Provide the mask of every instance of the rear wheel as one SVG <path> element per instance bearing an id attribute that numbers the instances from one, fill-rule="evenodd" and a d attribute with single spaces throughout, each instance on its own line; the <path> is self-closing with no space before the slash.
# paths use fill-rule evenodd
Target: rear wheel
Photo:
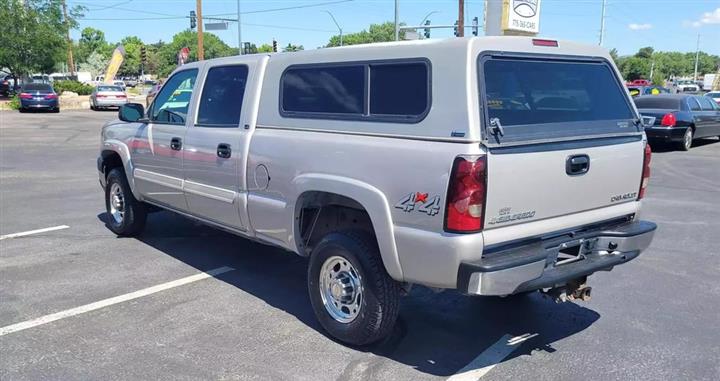
<path id="1" fill-rule="evenodd" d="M 683 139 L 679 147 L 682 151 L 687 151 L 692 147 L 693 139 L 693 131 L 691 127 L 688 127 L 686 130 L 684 136 L 683 134 Z"/>
<path id="2" fill-rule="evenodd" d="M 389 335 L 398 317 L 400 289 L 399 284 L 388 275 L 383 265 L 375 239 L 369 235 L 361 232 L 346 231 L 327 234 L 316 246 L 311 255 L 308 272 L 308 284 L 311 303 L 316 316 L 323 327 L 337 340 L 353 345 L 367 345 L 381 340 Z"/>
<path id="3" fill-rule="evenodd" d="M 123 170 L 118 168 L 111 170 L 108 176 L 105 192 L 106 208 L 108 219 L 107 223 L 109 228 L 118 235 L 123 236 L 132 236 L 140 233 L 144 228 L 147 215 L 147 210 L 146 205 L 134 198 Z"/>

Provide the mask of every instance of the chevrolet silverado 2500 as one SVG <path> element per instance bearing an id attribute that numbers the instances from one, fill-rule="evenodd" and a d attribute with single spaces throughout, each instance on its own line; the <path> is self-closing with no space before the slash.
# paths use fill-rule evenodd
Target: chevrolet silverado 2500
<path id="1" fill-rule="evenodd" d="M 176 68 L 148 108 L 130 103 L 119 110 L 119 119 L 104 125 L 98 163 L 100 182 L 105 192 L 109 228 L 118 235 L 131 236 L 141 232 L 149 209 L 166 209 L 244 237 L 270 244 L 309 258 L 307 281 L 312 307 L 322 326 L 334 337 L 349 344 L 371 344 L 388 335 L 397 319 L 400 296 L 412 283 L 440 289 L 455 289 L 470 295 L 504 296 L 540 290 L 563 300 L 589 298 L 588 276 L 635 259 L 650 244 L 656 225 L 638 218 L 649 177 L 650 150 L 643 132 L 644 125 L 607 50 L 570 42 L 517 37 L 486 37 L 376 44 L 287 53 L 246 55 L 190 63 Z"/>

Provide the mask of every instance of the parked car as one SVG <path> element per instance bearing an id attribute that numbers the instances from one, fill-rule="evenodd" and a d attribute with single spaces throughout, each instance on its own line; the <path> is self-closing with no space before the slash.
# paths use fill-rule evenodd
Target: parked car
<path id="1" fill-rule="evenodd" d="M 112 83 L 113 86 L 120 87 L 124 92 L 126 88 L 125 83 L 125 82 L 121 80 L 114 80 Z"/>
<path id="2" fill-rule="evenodd" d="M 91 110 L 96 110 L 119 107 L 127 103 L 128 99 L 126 94 L 122 88 L 118 86 L 104 85 L 98 85 L 93 91 L 89 98 Z"/>
<path id="3" fill-rule="evenodd" d="M 60 110 L 58 96 L 51 85 L 47 83 L 33 83 L 25 83 L 20 91 L 19 97 L 20 103 L 19 111 L 24 112 L 31 109 L 39 110 L 40 109 L 48 110 L 58 113 Z"/>
<path id="4" fill-rule="evenodd" d="M 628 90 L 631 96 L 634 97 L 642 95 L 656 95 L 670 93 L 669 89 L 663 87 L 657 86 L 628 86 Z"/>
<path id="5" fill-rule="evenodd" d="M 97 165 L 105 196 L 108 228 L 119 235 L 134 235 L 142 231 L 150 205 L 177 212 L 196 220 L 309 258 L 307 276 L 310 303 L 321 325 L 336 339 L 356 346 L 376 342 L 390 335 L 398 315 L 400 296 L 412 283 L 474 295 L 503 296 L 543 290 L 559 301 L 590 298 L 587 277 L 597 271 L 608 270 L 636 258 L 650 243 L 657 225 L 638 218 L 649 179 L 650 148 L 645 139 L 638 115 L 607 50 L 597 46 L 520 37 L 484 37 L 365 45 L 289 53 L 243 55 L 189 63 L 172 72 L 148 109 L 133 103 L 121 107 L 118 119 L 103 126 Z"/>
<path id="6" fill-rule="evenodd" d="M 132 88 L 136 87 L 137 83 L 138 83 L 137 80 L 131 79 L 124 79 L 123 81 L 126 88 Z"/>
<path id="7" fill-rule="evenodd" d="M 709 97 L 714 101 L 719 104 L 720 104 L 720 91 L 715 91 L 704 94 L 704 96 Z"/>
<path id="8" fill-rule="evenodd" d="M 22 82 L 20 78 L 18 78 L 11 74 L 8 74 L 0 77 L 0 95 L 6 96 L 6 97 L 16 92 L 22 86 Z"/>
<path id="9" fill-rule="evenodd" d="M 679 80 L 675 85 L 676 94 L 677 93 L 696 93 L 700 91 L 698 84 L 690 80 Z"/>
<path id="10" fill-rule="evenodd" d="M 155 97 L 162 87 L 162 83 L 156 83 L 150 88 L 146 96 L 146 105 L 148 106 L 151 104 Z"/>
<path id="11" fill-rule="evenodd" d="M 655 122 L 652 126 L 645 129 L 648 139 L 663 142 L 675 143 L 679 149 L 687 151 L 691 148 L 694 139 L 708 137 L 720 136 L 720 106 L 710 98 L 702 96 L 668 94 L 655 96 L 644 96 L 635 98 L 635 104 L 641 114 L 645 116 L 656 117 Z"/>

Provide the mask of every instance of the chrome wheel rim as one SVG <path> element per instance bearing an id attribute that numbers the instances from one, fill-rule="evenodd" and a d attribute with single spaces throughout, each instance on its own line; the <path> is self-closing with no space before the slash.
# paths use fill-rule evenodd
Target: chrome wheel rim
<path id="1" fill-rule="evenodd" d="M 321 269 L 319 279 L 320 294 L 324 305 L 327 311 L 333 319 L 341 323 L 351 323 L 359 314 L 361 309 L 363 294 L 362 281 L 358 272 L 348 260 L 339 256 L 332 256 L 325 261 Z"/>
<path id="2" fill-rule="evenodd" d="M 125 208 L 124 196 L 122 188 L 119 183 L 112 183 L 109 194 L 109 211 L 111 216 L 116 224 L 122 224 L 124 216 Z"/>
<path id="3" fill-rule="evenodd" d="M 688 128 L 684 136 L 684 143 L 686 148 L 691 148 L 692 142 L 692 130 Z"/>

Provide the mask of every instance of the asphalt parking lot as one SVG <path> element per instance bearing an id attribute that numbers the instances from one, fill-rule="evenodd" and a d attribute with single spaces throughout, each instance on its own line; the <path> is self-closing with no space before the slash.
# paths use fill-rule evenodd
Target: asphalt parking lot
<path id="1" fill-rule="evenodd" d="M 64 111 L 59 114 L 0 112 L 0 375 L 1 380 L 175 379 L 422 380 L 428 379 L 647 380 L 669 379 L 720 380 L 720 249 L 715 241 L 720 233 L 720 140 L 703 140 L 687 153 L 662 148 L 654 152 L 650 187 L 642 216 L 660 225 L 652 245 L 641 257 L 608 273 L 599 273 L 590 278 L 594 296 L 590 302 L 557 304 L 539 295 L 514 298 L 469 298 L 453 292 L 436 293 L 417 286 L 403 301 L 398 325 L 390 340 L 369 348 L 350 348 L 325 337 L 311 310 L 305 284 L 305 259 L 202 226 L 168 211 L 151 214 L 146 231 L 138 238 L 116 238 L 104 225 L 104 204 L 95 166 L 101 123 L 115 117 L 115 112 Z M 55 229 L 22 237 L 11 234 L 47 228 Z"/>

